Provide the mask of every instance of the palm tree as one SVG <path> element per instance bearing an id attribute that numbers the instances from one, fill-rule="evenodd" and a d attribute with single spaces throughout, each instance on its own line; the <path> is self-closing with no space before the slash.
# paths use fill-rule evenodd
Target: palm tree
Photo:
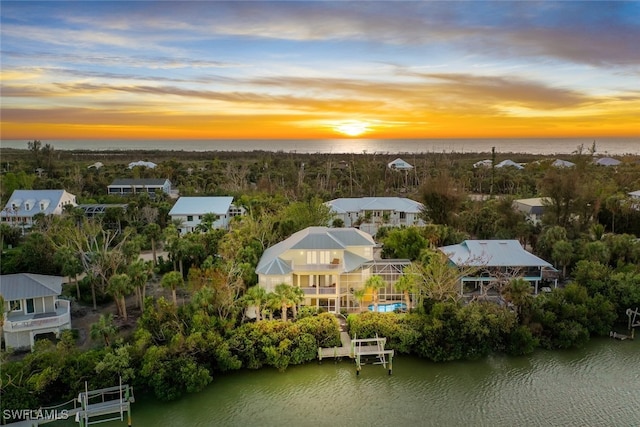
<path id="1" fill-rule="evenodd" d="M 386 287 L 386 283 L 382 277 L 378 275 L 373 275 L 368 278 L 365 283 L 364 287 L 372 292 L 372 296 L 374 308 L 374 312 L 378 312 L 378 294 L 379 290 Z"/>
<path id="2" fill-rule="evenodd" d="M 131 280 L 127 274 L 116 274 L 110 278 L 107 287 L 107 292 L 112 295 L 116 303 L 119 312 L 125 321 L 127 320 L 127 314 L 125 297 L 132 292 L 132 285 Z"/>
<path id="3" fill-rule="evenodd" d="M 149 223 L 145 228 L 145 233 L 149 239 L 151 243 L 152 252 L 153 258 L 153 266 L 157 265 L 157 243 L 161 240 L 162 236 L 162 231 L 159 225 L 155 223 Z"/>
<path id="4" fill-rule="evenodd" d="M 502 294 L 505 300 L 513 304 L 516 308 L 516 312 L 521 323 L 524 323 L 524 310 L 529 307 L 530 307 L 533 302 L 533 298 L 531 294 L 531 284 L 526 280 L 522 278 L 514 278 L 502 289 Z"/>
<path id="5" fill-rule="evenodd" d="M 78 274 L 82 273 L 84 270 L 82 263 L 74 250 L 66 246 L 55 252 L 54 257 L 54 263 L 60 267 L 61 273 L 65 276 L 72 277 L 76 286 L 77 299 L 80 300 L 80 291 L 78 279 Z"/>
<path id="6" fill-rule="evenodd" d="M 132 285 L 136 293 L 137 307 L 144 311 L 144 302 L 146 291 L 146 285 L 152 271 L 152 267 L 149 263 L 139 259 L 129 265 L 128 272 Z"/>
<path id="7" fill-rule="evenodd" d="M 416 282 L 412 276 L 403 274 L 399 279 L 394 285 L 395 289 L 403 293 L 407 310 L 410 310 L 411 304 L 410 293 L 416 292 Z"/>
<path id="8" fill-rule="evenodd" d="M 213 225 L 219 218 L 219 216 L 213 213 L 205 213 L 202 217 L 201 221 L 200 222 L 196 228 L 198 231 L 205 232 L 205 233 L 212 229 L 213 229 Z"/>
<path id="9" fill-rule="evenodd" d="M 367 291 L 367 289 L 363 288 L 362 288 L 354 291 L 353 294 L 354 297 L 357 301 L 359 305 L 359 307 L 362 307 L 363 302 Z"/>
<path id="10" fill-rule="evenodd" d="M 110 337 L 116 334 L 118 330 L 114 323 L 113 319 L 113 315 L 109 313 L 108 315 L 101 314 L 98 322 L 91 325 L 90 334 L 91 339 L 96 340 L 100 338 L 104 340 L 106 346 L 110 348 Z"/>
<path id="11" fill-rule="evenodd" d="M 563 269 L 562 274 L 563 278 L 567 277 L 566 276 L 566 270 L 567 266 L 571 263 L 573 256 L 573 247 L 571 243 L 565 240 L 562 240 L 555 243 L 552 248 L 552 259 L 557 263 L 561 265 Z"/>
<path id="12" fill-rule="evenodd" d="M 162 277 L 161 281 L 161 285 L 165 288 L 171 289 L 172 291 L 173 302 L 177 307 L 177 301 L 176 288 L 184 286 L 184 281 L 183 277 L 181 273 L 177 271 L 172 271 L 167 273 Z"/>
<path id="13" fill-rule="evenodd" d="M 243 302 L 247 307 L 251 306 L 256 307 L 256 321 L 261 321 L 261 312 L 267 301 L 267 294 L 266 290 L 258 285 L 256 285 L 249 288 L 245 293 L 243 297 Z"/>
<path id="14" fill-rule="evenodd" d="M 268 314 L 269 316 L 269 320 L 272 321 L 273 319 L 273 315 L 274 311 L 281 307 L 280 301 L 277 295 L 273 292 L 268 292 L 267 294 L 265 306 L 265 310 Z"/>
<path id="15" fill-rule="evenodd" d="M 274 293 L 275 297 L 279 304 L 282 312 L 281 317 L 284 322 L 287 322 L 287 308 L 294 305 L 294 301 L 292 293 L 292 286 L 285 283 L 280 284 L 276 285 Z"/>
<path id="16" fill-rule="evenodd" d="M 297 318 L 298 308 L 299 304 L 303 302 L 305 295 L 303 290 L 296 286 L 290 286 L 290 296 L 292 303 L 293 318 L 295 319 Z"/>

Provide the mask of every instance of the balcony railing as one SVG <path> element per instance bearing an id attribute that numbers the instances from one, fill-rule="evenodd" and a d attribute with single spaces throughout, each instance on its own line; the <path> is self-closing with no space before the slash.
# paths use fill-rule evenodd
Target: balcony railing
<path id="1" fill-rule="evenodd" d="M 339 263 L 321 264 L 294 264 L 294 271 L 328 271 L 337 270 L 341 271 L 343 269 L 343 265 L 340 261 Z"/>
<path id="2" fill-rule="evenodd" d="M 66 300 L 56 300 L 57 307 L 55 312 L 39 313 L 35 313 L 27 315 L 9 316 L 5 317 L 3 329 L 7 332 L 15 332 L 57 327 L 68 324 L 70 325 L 70 302 Z"/>
<path id="3" fill-rule="evenodd" d="M 332 286 L 330 287 L 303 287 L 301 288 L 303 291 L 305 295 L 335 295 L 337 292 L 337 288 L 336 286 Z"/>

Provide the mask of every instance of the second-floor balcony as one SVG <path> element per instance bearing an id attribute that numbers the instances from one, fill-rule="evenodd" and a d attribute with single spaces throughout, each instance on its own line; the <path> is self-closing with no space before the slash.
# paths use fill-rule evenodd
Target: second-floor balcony
<path id="1" fill-rule="evenodd" d="M 295 271 L 322 271 L 320 272 L 343 271 L 343 263 L 338 260 L 335 260 L 328 264 L 295 264 L 293 267 Z"/>
<path id="2" fill-rule="evenodd" d="M 333 286 L 308 287 L 301 287 L 301 288 L 306 296 L 319 295 L 335 295 L 339 292 L 339 288 L 335 285 Z"/>
<path id="3" fill-rule="evenodd" d="M 66 300 L 56 300 L 56 310 L 53 312 L 27 314 L 5 314 L 3 329 L 7 332 L 16 332 L 33 330 L 58 327 L 65 325 L 70 325 L 70 302 Z"/>

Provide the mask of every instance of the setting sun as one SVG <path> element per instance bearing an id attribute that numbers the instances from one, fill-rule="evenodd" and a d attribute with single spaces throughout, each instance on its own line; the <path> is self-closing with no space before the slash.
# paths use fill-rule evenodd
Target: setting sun
<path id="1" fill-rule="evenodd" d="M 351 137 L 359 136 L 369 131 L 368 123 L 359 121 L 350 121 L 346 122 L 343 122 L 335 126 L 334 129 L 338 132 Z"/>

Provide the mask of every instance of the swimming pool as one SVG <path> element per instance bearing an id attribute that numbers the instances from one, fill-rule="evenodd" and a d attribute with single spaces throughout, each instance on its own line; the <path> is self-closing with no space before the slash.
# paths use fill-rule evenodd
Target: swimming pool
<path id="1" fill-rule="evenodd" d="M 397 302 L 394 303 L 378 304 L 378 312 L 392 312 L 396 310 L 406 310 L 407 307 L 405 303 Z M 368 306 L 368 310 L 370 311 L 374 311 L 374 305 L 372 304 Z"/>

